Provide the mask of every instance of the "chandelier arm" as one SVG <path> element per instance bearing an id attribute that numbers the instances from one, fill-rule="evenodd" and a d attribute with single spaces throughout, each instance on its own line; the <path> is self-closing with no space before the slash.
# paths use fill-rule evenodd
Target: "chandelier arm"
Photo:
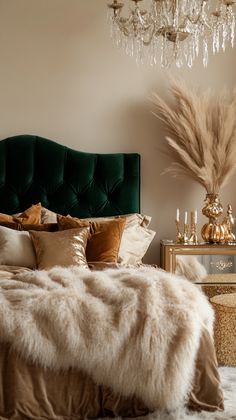
<path id="1" fill-rule="evenodd" d="M 130 16 L 126 19 L 120 16 L 116 17 L 115 20 L 119 28 L 124 35 L 128 37 L 137 32 L 138 30 L 137 26 L 139 22 L 144 32 L 148 33 L 150 29 L 154 24 L 154 22 L 148 24 L 147 20 L 143 17 L 143 14 L 137 6 Z M 148 40 L 143 42 L 144 45 L 150 45 L 151 42 L 153 37 L 154 36 L 150 35 Z"/>

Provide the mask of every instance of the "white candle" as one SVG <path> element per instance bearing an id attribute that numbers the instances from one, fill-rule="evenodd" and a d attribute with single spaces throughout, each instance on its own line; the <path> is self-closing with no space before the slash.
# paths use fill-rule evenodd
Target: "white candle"
<path id="1" fill-rule="evenodd" d="M 195 210 L 195 224 L 197 224 L 197 210 Z"/>
<path id="2" fill-rule="evenodd" d="M 187 224 L 188 214 L 186 210 L 185 212 L 185 216 L 184 223 Z"/>
<path id="3" fill-rule="evenodd" d="M 179 213 L 179 208 L 177 208 L 176 213 L 176 221 L 179 222 L 179 217 L 180 211 Z"/>

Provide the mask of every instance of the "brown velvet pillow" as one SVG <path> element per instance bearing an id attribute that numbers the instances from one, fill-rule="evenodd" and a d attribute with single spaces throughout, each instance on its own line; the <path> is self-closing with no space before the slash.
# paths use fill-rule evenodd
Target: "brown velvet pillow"
<path id="1" fill-rule="evenodd" d="M 6 227 L 14 230 L 22 230 L 22 225 L 19 223 L 11 221 L 0 221 L 0 226 Z"/>
<path id="2" fill-rule="evenodd" d="M 41 203 L 37 203 L 39 204 L 33 205 L 22 213 L 19 213 L 15 215 L 9 215 L 1 213 L 0 214 L 0 223 L 10 222 L 24 224 L 40 224 L 41 222 Z"/>
<path id="3" fill-rule="evenodd" d="M 57 216 L 59 230 L 62 230 L 75 228 L 90 227 L 91 236 L 88 241 L 86 251 L 87 262 L 98 262 L 96 261 L 105 262 L 116 263 L 117 261 L 120 244 L 125 224 L 125 218 L 120 218 L 109 221 L 98 222 L 86 221 L 76 218 L 72 218 L 69 216 Z"/>
<path id="4" fill-rule="evenodd" d="M 42 231 L 53 232 L 58 231 L 58 224 L 56 223 L 36 224 L 24 224 L 13 222 L 0 222 L 0 226 L 8 227 L 8 228 L 21 231 L 28 231 L 32 230 L 37 231 Z"/>
<path id="5" fill-rule="evenodd" d="M 58 231 L 58 224 L 56 223 L 47 223 L 43 224 L 36 224 L 38 225 L 30 224 L 23 224 L 19 226 L 21 226 L 21 230 L 26 231 L 31 231 L 29 230 L 38 231 L 54 232 Z"/>

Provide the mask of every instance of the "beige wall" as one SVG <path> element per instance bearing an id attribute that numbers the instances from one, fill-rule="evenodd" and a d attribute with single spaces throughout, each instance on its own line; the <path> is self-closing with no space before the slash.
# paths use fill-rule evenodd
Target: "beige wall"
<path id="1" fill-rule="evenodd" d="M 196 184 L 187 180 L 182 181 L 159 175 L 168 164 L 168 160 L 162 153 L 164 133 L 159 124 L 149 113 L 148 94 L 154 89 L 167 98 L 168 72 L 159 68 L 137 67 L 135 62 L 114 46 L 110 38 L 106 20 L 106 8 L 107 0 L 0 0 L 0 138 L 23 133 L 39 134 L 83 151 L 106 152 L 139 152 L 142 157 L 142 211 L 153 216 L 152 226 L 157 232 L 156 239 L 149 251 L 147 261 L 157 262 L 159 254 L 159 239 L 173 237 L 175 233 L 174 218 L 176 207 L 182 210 L 201 209 L 205 192 Z M 183 77 L 191 85 L 205 88 L 210 86 L 218 90 L 224 87 L 233 88 L 235 81 L 236 52 L 231 50 L 224 54 L 210 58 L 210 63 L 207 69 L 203 69 L 201 64 L 197 63 L 192 70 L 171 71 L 171 75 Z M 222 195 L 224 205 L 229 200 L 236 208 L 236 199 L 234 193 L 236 174 Z"/>

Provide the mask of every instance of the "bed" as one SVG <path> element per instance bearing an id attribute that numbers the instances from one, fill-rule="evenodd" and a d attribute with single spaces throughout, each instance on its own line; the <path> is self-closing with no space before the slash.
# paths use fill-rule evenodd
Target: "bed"
<path id="1" fill-rule="evenodd" d="M 110 216 L 136 213 L 140 213 L 140 156 L 136 154 L 95 154 L 78 152 L 41 137 L 25 135 L 6 139 L 0 142 L 0 213 L 13 214 L 23 211 L 34 203 L 41 202 L 43 206 L 57 213 L 81 218 Z M 112 416 L 135 417 L 145 415 L 150 411 L 142 400 L 135 395 L 127 396 L 115 392 L 109 387 L 98 383 L 82 370 L 71 368 L 60 371 L 43 367 L 24 358 L 12 349 L 9 343 L 2 341 L 0 337 L 0 419 L 36 419 L 68 419 L 66 420 Z M 199 348 L 196 359 L 192 390 L 185 404 L 193 409 L 217 410 L 223 408 L 223 400 L 212 339 L 206 330 L 201 336 Z M 15 278 L 23 269 L 16 267 L 0 266 L 0 283 Z"/>

